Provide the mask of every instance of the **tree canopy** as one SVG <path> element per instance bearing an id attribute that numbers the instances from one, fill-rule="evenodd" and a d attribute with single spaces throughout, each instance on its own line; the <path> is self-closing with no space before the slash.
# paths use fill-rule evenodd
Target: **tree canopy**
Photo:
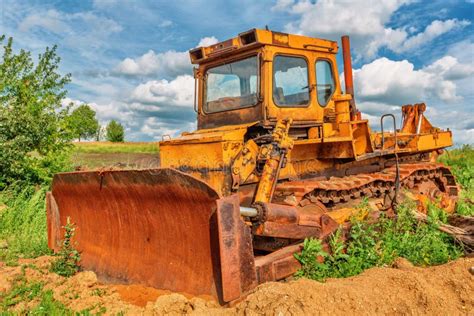
<path id="1" fill-rule="evenodd" d="M 122 142 L 124 141 L 125 131 L 124 133 L 124 128 L 121 124 L 114 120 L 113 120 L 111 121 L 110 121 L 106 128 L 106 137 L 108 141 L 113 142 Z"/>
<path id="2" fill-rule="evenodd" d="M 5 36 L 0 36 L 0 42 L 3 52 L 0 61 L 0 188 L 17 181 L 26 181 L 37 184 L 46 182 L 51 179 L 52 174 L 65 168 L 66 160 L 63 158 L 71 138 L 67 125 L 67 109 L 62 109 L 61 102 L 66 94 L 65 85 L 70 82 L 70 74 L 61 75 L 58 70 L 60 59 L 56 53 L 56 46 L 46 49 L 44 53 L 39 55 L 36 65 L 29 51 L 21 50 L 14 52 L 12 37 L 5 42 Z"/>
<path id="3" fill-rule="evenodd" d="M 90 106 L 86 104 L 82 104 L 74 110 L 72 112 L 68 119 L 68 124 L 74 138 L 77 138 L 78 140 L 91 138 L 96 136 L 100 127 L 97 119 L 96 118 L 96 113 Z"/>

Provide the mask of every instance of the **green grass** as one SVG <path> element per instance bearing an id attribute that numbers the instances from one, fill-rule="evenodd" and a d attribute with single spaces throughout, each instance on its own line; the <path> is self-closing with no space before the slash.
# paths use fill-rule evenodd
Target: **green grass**
<path id="1" fill-rule="evenodd" d="M 416 207 L 410 203 L 406 203 L 399 206 L 397 220 L 382 218 L 378 223 L 370 223 L 366 221 L 353 221 L 352 226 L 349 232 L 347 242 L 343 243 L 340 230 L 332 236 L 329 241 L 330 252 L 325 251 L 320 240 L 316 239 L 305 239 L 302 253 L 294 255 L 303 267 L 295 275 L 299 277 L 305 277 L 323 282 L 327 278 L 337 278 L 354 276 L 371 267 L 390 265 L 397 257 L 402 257 L 419 266 L 426 266 L 442 264 L 460 257 L 463 253 L 461 248 L 455 244 L 450 236 L 438 230 L 437 226 L 440 220 L 446 220 L 435 207 L 430 207 L 428 223 L 419 222 L 413 216 L 410 210 Z"/>
<path id="2" fill-rule="evenodd" d="M 74 152 L 79 153 L 159 153 L 158 142 L 125 142 L 121 143 L 103 142 L 75 142 L 74 145 Z"/>
<path id="3" fill-rule="evenodd" d="M 455 176 L 457 181 L 461 186 L 462 188 L 456 211 L 462 215 L 474 216 L 474 147 L 471 145 L 464 145 L 463 147 L 447 151 L 443 155 L 439 157 L 439 161 L 451 167 L 451 170 Z"/>
<path id="4" fill-rule="evenodd" d="M 20 190 L 11 189 L 1 192 L 0 197 L 0 204 L 4 204 L 4 208 L 0 213 L 0 238 L 6 245 L 0 249 L 0 260 L 10 263 L 14 263 L 19 257 L 27 258 L 31 258 L 51 253 L 47 246 L 47 233 L 46 220 L 45 197 L 47 189 L 44 187 L 37 188 L 33 187 L 27 187 Z"/>

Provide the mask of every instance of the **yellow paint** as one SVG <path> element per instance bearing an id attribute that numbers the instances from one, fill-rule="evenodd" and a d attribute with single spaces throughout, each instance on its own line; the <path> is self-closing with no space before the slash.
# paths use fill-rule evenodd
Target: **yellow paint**
<path id="1" fill-rule="evenodd" d="M 347 208 L 341 208 L 336 210 L 328 212 L 328 216 L 335 220 L 337 223 L 342 224 L 348 221 L 352 218 L 359 219 L 357 220 L 362 220 L 366 218 L 369 213 L 369 209 Z"/>

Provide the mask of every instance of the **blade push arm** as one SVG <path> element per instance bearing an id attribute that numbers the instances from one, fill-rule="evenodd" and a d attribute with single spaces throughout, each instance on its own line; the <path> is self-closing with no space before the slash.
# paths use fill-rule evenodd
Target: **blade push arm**
<path id="1" fill-rule="evenodd" d="M 284 120 L 279 120 L 276 125 L 272 134 L 272 141 L 270 144 L 261 146 L 259 154 L 259 159 L 264 159 L 266 160 L 257 190 L 254 202 L 257 203 L 267 203 L 271 201 L 280 170 L 288 152 L 288 151 L 292 149 L 294 142 L 292 138 L 288 135 L 290 126 L 292 122 L 292 119 L 288 119 Z"/>

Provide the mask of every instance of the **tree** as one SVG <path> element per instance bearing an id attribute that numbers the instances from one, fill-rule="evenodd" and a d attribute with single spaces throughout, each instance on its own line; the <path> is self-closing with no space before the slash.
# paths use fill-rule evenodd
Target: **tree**
<path id="1" fill-rule="evenodd" d="M 68 118 L 69 124 L 73 137 L 78 139 L 80 142 L 81 138 L 86 139 L 96 136 L 97 131 L 99 128 L 99 124 L 96 118 L 96 113 L 88 104 L 83 104 L 74 110 Z"/>
<path id="2" fill-rule="evenodd" d="M 122 125 L 113 119 L 112 121 L 110 121 L 106 128 L 106 137 L 108 141 L 113 142 L 123 142 L 124 140 L 124 129 Z"/>
<path id="3" fill-rule="evenodd" d="M 19 50 L 16 54 L 12 49 L 13 39 L 9 38 L 5 44 L 5 36 L 0 36 L 0 45 L 3 52 L 0 61 L 0 190 L 7 185 L 20 181 L 36 184 L 41 184 L 50 181 L 53 173 L 63 170 L 68 165 L 65 157 L 71 138 L 67 126 L 67 120 L 68 110 L 62 107 L 61 102 L 66 94 L 65 85 L 70 82 L 70 74 L 61 75 L 58 70 L 60 59 L 56 54 L 56 45 L 51 49 L 47 47 L 44 53 L 39 55 L 36 66 L 29 51 Z"/>

